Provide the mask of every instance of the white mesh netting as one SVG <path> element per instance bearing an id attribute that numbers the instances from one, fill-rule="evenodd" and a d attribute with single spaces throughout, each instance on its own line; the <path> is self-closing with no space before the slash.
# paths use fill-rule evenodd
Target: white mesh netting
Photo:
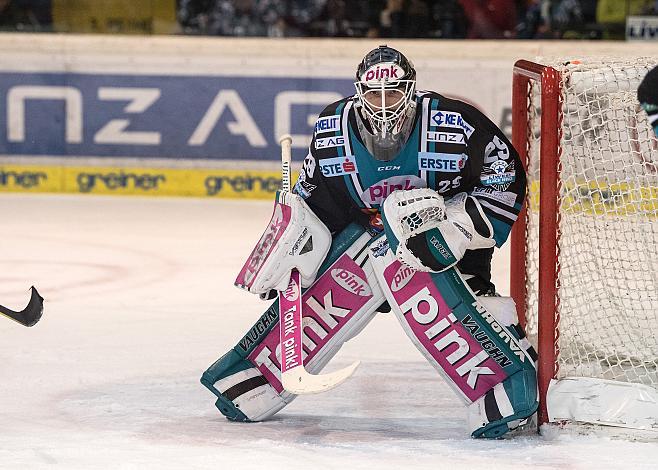
<path id="1" fill-rule="evenodd" d="M 420 231 L 425 230 L 428 225 L 433 225 L 445 218 L 445 206 L 442 197 L 434 192 L 425 188 L 421 188 L 407 192 L 398 194 L 394 198 L 400 208 L 400 214 L 407 214 L 402 217 L 400 227 L 402 231 L 402 236 L 407 238 Z"/>
<path id="2" fill-rule="evenodd" d="M 658 387 L 658 143 L 644 113 L 637 102 L 636 90 L 645 73 L 658 63 L 658 59 L 632 58 L 626 59 L 601 59 L 571 63 L 561 60 L 549 64 L 561 72 L 563 89 L 560 166 L 558 267 L 559 273 L 559 340 L 558 377 L 582 376 L 641 383 Z M 540 86 L 534 83 L 529 94 L 529 117 L 533 131 L 529 137 L 529 187 L 531 191 L 528 221 L 528 329 L 531 337 L 537 333 L 538 213 Z"/>

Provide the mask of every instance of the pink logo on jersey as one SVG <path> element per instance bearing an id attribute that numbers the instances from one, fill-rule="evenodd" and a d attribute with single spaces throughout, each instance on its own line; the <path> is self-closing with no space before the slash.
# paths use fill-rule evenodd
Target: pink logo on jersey
<path id="1" fill-rule="evenodd" d="M 381 205 L 384 199 L 394 191 L 399 190 L 408 190 L 418 188 L 426 187 L 425 181 L 418 177 L 413 175 L 406 175 L 402 176 L 395 176 L 381 180 L 376 183 L 365 190 L 361 195 L 362 200 L 370 204 Z"/>

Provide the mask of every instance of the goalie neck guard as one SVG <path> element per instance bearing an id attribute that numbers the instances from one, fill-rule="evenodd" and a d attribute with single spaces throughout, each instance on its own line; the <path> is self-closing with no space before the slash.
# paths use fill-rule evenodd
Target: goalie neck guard
<path id="1" fill-rule="evenodd" d="M 408 136 L 412 119 L 408 119 L 415 112 L 415 99 L 416 71 L 411 63 L 402 53 L 383 44 L 367 54 L 357 68 L 355 85 L 357 104 L 368 126 L 359 126 L 363 139 L 371 153 L 379 160 L 390 160 L 404 144 Z"/>

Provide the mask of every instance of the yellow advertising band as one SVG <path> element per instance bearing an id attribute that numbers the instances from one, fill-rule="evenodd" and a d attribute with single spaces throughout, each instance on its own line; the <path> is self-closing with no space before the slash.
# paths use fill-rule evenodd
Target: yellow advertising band
<path id="1" fill-rule="evenodd" d="M 219 197 L 230 198 L 271 199 L 280 187 L 281 175 L 276 171 L 153 168 L 113 167 L 78 167 L 11 165 L 0 165 L 0 192 L 61 193 L 72 193 L 116 195 Z M 617 216 L 629 216 L 638 212 L 655 213 L 658 209 L 658 187 L 652 186 L 641 187 L 625 183 L 584 182 L 570 187 L 563 187 L 562 204 L 565 213 L 582 213 Z M 539 200 L 539 183 L 532 182 L 530 202 L 536 211 Z M 298 177 L 294 174 L 292 180 Z"/>
<path id="2" fill-rule="evenodd" d="M 280 187 L 281 177 L 280 171 L 186 169 L 113 167 L 76 167 L 13 165 L 0 165 L 0 192 L 20 192 L 41 193 L 45 192 L 117 195 L 180 196 L 270 199 Z"/>
<path id="3" fill-rule="evenodd" d="M 610 183 L 593 181 L 564 184 L 561 189 L 561 205 L 563 214 L 577 214 L 602 215 L 614 217 L 626 217 L 641 213 L 644 217 L 655 218 L 654 214 L 658 213 L 658 186 L 641 186 L 631 183 Z M 535 181 L 530 185 L 530 195 L 529 200 L 533 212 L 539 212 L 539 182 Z"/>

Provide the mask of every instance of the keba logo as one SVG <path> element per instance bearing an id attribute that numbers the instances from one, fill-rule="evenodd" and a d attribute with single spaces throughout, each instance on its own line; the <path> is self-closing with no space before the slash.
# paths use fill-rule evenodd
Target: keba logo
<path id="1" fill-rule="evenodd" d="M 391 291 L 396 292 L 400 290 L 405 286 L 406 286 L 413 276 L 416 271 L 413 269 L 403 264 L 401 264 L 399 268 L 393 276 L 391 284 Z"/>
<path id="2" fill-rule="evenodd" d="M 293 278 L 291 278 L 287 288 L 282 294 L 287 301 L 291 302 L 295 302 L 298 298 L 298 294 L 299 290 L 298 285 Z"/>
<path id="3" fill-rule="evenodd" d="M 425 181 L 416 176 L 410 175 L 406 175 L 404 176 L 396 176 L 381 180 L 373 185 L 367 188 L 361 195 L 362 200 L 370 204 L 381 204 L 386 197 L 396 190 L 408 190 L 410 189 L 426 187 Z"/>
<path id="4" fill-rule="evenodd" d="M 343 268 L 336 268 L 331 271 L 332 278 L 343 288 L 349 292 L 364 297 L 372 295 L 371 289 L 363 279 L 355 274 Z"/>
<path id="5" fill-rule="evenodd" d="M 404 70 L 399 66 L 393 63 L 382 63 L 368 69 L 361 77 L 362 82 L 383 81 L 393 81 L 401 79 L 404 75 Z"/>

